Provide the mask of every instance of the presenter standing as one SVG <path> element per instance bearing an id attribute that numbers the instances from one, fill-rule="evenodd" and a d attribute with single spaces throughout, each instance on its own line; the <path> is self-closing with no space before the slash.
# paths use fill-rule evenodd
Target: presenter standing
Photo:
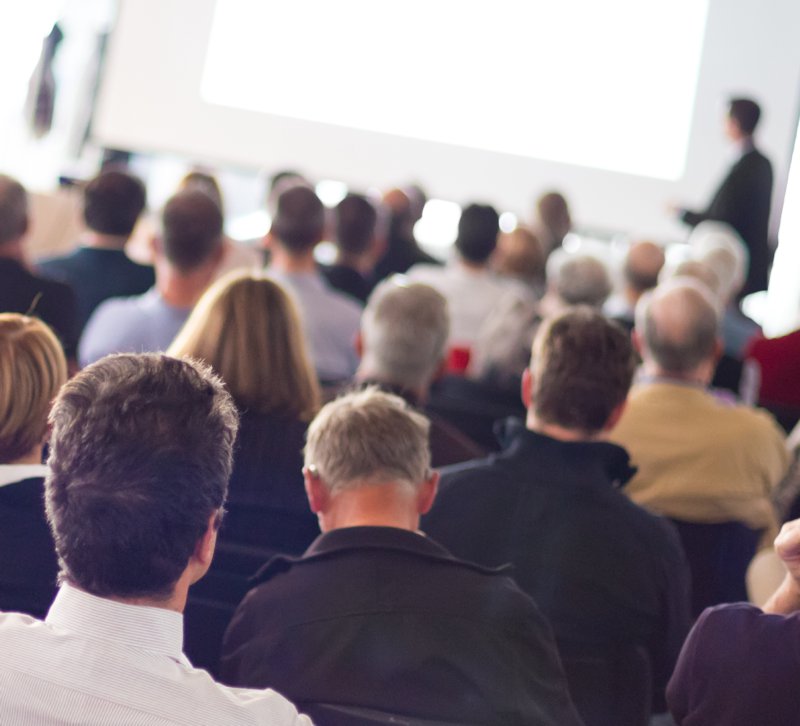
<path id="1" fill-rule="evenodd" d="M 748 248 L 750 257 L 749 273 L 741 296 L 766 289 L 769 258 L 768 231 L 773 178 L 771 163 L 754 145 L 753 135 L 761 114 L 759 105 L 750 99 L 738 98 L 731 100 L 725 124 L 726 135 L 740 151 L 738 158 L 717 190 L 707 208 L 702 213 L 680 208 L 678 212 L 681 220 L 692 227 L 706 220 L 723 222 L 732 226 L 741 236 Z"/>

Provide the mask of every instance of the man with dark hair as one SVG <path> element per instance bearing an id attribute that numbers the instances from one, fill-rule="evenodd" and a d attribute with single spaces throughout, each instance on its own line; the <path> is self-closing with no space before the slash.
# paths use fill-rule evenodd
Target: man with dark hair
<path id="1" fill-rule="evenodd" d="M 355 345 L 362 307 L 350 297 L 330 287 L 319 270 L 313 251 L 323 237 L 325 226 L 325 208 L 313 189 L 304 185 L 294 185 L 284 189 L 279 195 L 270 231 L 265 241 L 272 257 L 267 273 L 291 292 L 299 306 L 305 334 L 317 373 L 321 381 L 331 383 L 348 379 L 354 374 L 358 363 Z"/>
<path id="2" fill-rule="evenodd" d="M 718 188 L 707 208 L 701 212 L 679 209 L 681 221 L 693 227 L 706 220 L 724 222 L 731 225 L 739 234 L 747 245 L 750 256 L 750 267 L 742 295 L 766 289 L 769 258 L 769 224 L 773 179 L 772 167 L 768 159 L 755 147 L 753 136 L 761 114 L 758 104 L 747 98 L 734 98 L 730 102 L 725 128 L 726 135 L 740 151 L 740 156 Z"/>
<path id="3" fill-rule="evenodd" d="M 214 278 L 223 252 L 222 240 L 223 220 L 219 206 L 205 193 L 194 189 L 180 192 L 169 199 L 162 212 L 161 234 L 154 239 L 156 285 L 145 293 L 134 297 L 110 299 L 101 304 L 89 320 L 80 343 L 79 358 L 83 366 L 113 352 L 146 352 L 166 350 L 199 298 Z"/>
<path id="4" fill-rule="evenodd" d="M 187 724 L 309 724 L 288 702 L 274 692 L 241 691 L 215 684 L 206 673 L 193 669 L 182 652 L 182 615 L 189 587 L 209 570 L 225 498 L 238 422 L 235 406 L 219 380 L 200 364 L 155 355 L 110 357 L 80 373 L 63 387 L 51 412 L 52 435 L 48 474 L 45 486 L 46 506 L 61 569 L 61 588 L 43 623 L 19 614 L 0 614 L 0 719 L 5 723 L 34 724 Z"/>
<path id="5" fill-rule="evenodd" d="M 69 254 L 44 260 L 39 263 L 40 270 L 49 277 L 62 280 L 72 286 L 78 298 L 79 324 L 81 331 L 98 304 L 109 298 L 142 294 L 153 285 L 155 279 L 152 267 L 135 263 L 125 254 L 125 247 L 146 204 L 145 187 L 139 179 L 123 171 L 105 171 L 88 182 L 83 190 L 83 216 L 87 229 L 80 239 L 78 248 Z"/>
<path id="6" fill-rule="evenodd" d="M 643 297 L 637 307 L 634 340 L 643 360 L 643 376 L 632 391 L 627 407 L 609 437 L 629 450 L 637 471 L 625 492 L 640 505 L 676 520 L 705 523 L 740 521 L 755 530 L 776 530 L 776 515 L 769 497 L 789 465 L 783 434 L 772 417 L 765 412 L 719 400 L 708 390 L 722 347 L 719 337 L 719 313 L 714 299 L 704 286 L 686 278 L 674 278 Z"/>
<path id="7" fill-rule="evenodd" d="M 34 273 L 28 264 L 25 242 L 30 223 L 27 191 L 17 180 L 5 175 L 0 175 L 0 312 L 14 312 L 38 317 L 49 325 L 58 336 L 68 358 L 74 359 L 77 351 L 78 335 L 76 298 L 73 289 L 64 283 L 44 278 Z"/>
<path id="8" fill-rule="evenodd" d="M 494 309 L 510 292 L 526 298 L 523 286 L 495 275 L 489 266 L 489 258 L 496 247 L 499 230 L 499 218 L 495 209 L 489 205 L 471 204 L 464 208 L 458 224 L 458 232 L 454 247 L 458 256 L 445 267 L 433 265 L 417 265 L 409 271 L 409 277 L 412 281 L 430 285 L 443 294 L 448 302 L 451 318 L 450 346 L 468 351 L 477 338 L 483 324 L 491 316 Z"/>
<path id="9" fill-rule="evenodd" d="M 655 708 L 663 711 L 663 691 L 689 625 L 687 571 L 680 544 L 672 526 L 633 504 L 617 489 L 633 475 L 626 450 L 602 440 L 622 413 L 633 374 L 634 356 L 627 334 L 596 311 L 578 306 L 542 323 L 534 341 L 531 362 L 523 377 L 522 393 L 527 409 L 527 421 L 509 420 L 504 432 L 504 450 L 498 455 L 442 469 L 440 498 L 423 523 L 423 529 L 459 556 L 491 567 L 511 561 L 517 583 L 534 598 L 552 624 L 563 655 L 586 647 L 606 654 L 625 647 L 640 646 L 648 651 L 653 671 Z M 573 693 L 580 708 L 582 694 Z"/>
<path id="10" fill-rule="evenodd" d="M 310 507 L 318 515 L 322 533 L 301 558 L 275 557 L 257 576 L 257 584 L 238 609 L 225 637 L 222 670 L 227 682 L 257 687 L 269 683 L 325 724 L 361 723 L 362 709 L 383 723 L 404 723 L 407 717 L 427 723 L 570 726 L 580 723 L 570 700 L 549 626 L 532 601 L 513 584 L 505 569 L 492 570 L 453 558 L 444 548 L 419 533 L 419 519 L 435 499 L 438 475 L 431 472 L 427 420 L 398 397 L 370 388 L 341 397 L 325 406 L 310 425 L 305 453 L 305 484 Z"/>
<path id="11" fill-rule="evenodd" d="M 622 271 L 623 283 L 621 291 L 608 299 L 603 308 L 605 314 L 619 323 L 629 330 L 633 329 L 635 307 L 641 296 L 647 291 L 656 287 L 658 283 L 659 275 L 665 263 L 665 256 L 663 248 L 659 244 L 646 240 L 632 243 L 626 254 Z"/>
<path id="12" fill-rule="evenodd" d="M 376 260 L 383 250 L 385 243 L 383 236 L 383 219 L 379 217 L 377 206 L 364 196 L 357 194 L 348 194 L 337 206 L 334 211 L 333 240 L 337 248 L 337 255 L 335 264 L 322 268 L 323 274 L 331 286 L 363 303 L 367 300 L 374 284 L 373 273 Z"/>

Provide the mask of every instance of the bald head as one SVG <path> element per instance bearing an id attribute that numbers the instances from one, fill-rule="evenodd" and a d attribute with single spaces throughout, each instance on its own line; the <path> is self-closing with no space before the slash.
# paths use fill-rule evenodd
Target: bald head
<path id="1" fill-rule="evenodd" d="M 660 286 L 642 298 L 636 310 L 636 329 L 645 363 L 657 368 L 661 374 L 687 377 L 712 362 L 711 373 L 716 358 L 719 318 L 714 299 L 707 289 L 693 280 L 675 279 Z"/>
<path id="2" fill-rule="evenodd" d="M 20 183 L 11 177 L 4 175 L 0 175 L 0 245 L 18 240 L 24 235 L 28 227 L 28 202 L 26 190 Z"/>
<path id="3" fill-rule="evenodd" d="M 304 185 L 295 185 L 283 191 L 278 197 L 276 213 L 272 223 L 271 232 L 285 250 L 294 255 L 304 255 L 311 251 L 322 238 L 324 232 L 325 220 L 324 206 L 314 190 Z"/>
<path id="4" fill-rule="evenodd" d="M 665 262 L 665 256 L 662 247 L 650 241 L 640 241 L 631 245 L 627 254 L 623 271 L 626 283 L 631 290 L 639 295 L 657 285 L 659 274 Z"/>

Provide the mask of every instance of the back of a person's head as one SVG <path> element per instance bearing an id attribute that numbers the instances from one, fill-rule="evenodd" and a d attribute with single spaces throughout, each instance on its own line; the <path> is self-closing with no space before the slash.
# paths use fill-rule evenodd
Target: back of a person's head
<path id="1" fill-rule="evenodd" d="M 632 244 L 628 251 L 623 268 L 623 274 L 626 284 L 637 293 L 642 293 L 658 285 L 659 275 L 665 263 L 665 257 L 663 249 L 660 245 L 647 241 L 640 241 Z"/>
<path id="2" fill-rule="evenodd" d="M 463 209 L 458 225 L 458 229 L 455 246 L 462 258 L 469 262 L 480 264 L 486 262 L 496 247 L 499 230 L 499 215 L 491 205 L 471 204 Z"/>
<path id="3" fill-rule="evenodd" d="M 305 466 L 320 477 L 332 491 L 350 489 L 379 484 L 400 483 L 416 488 L 429 476 L 430 454 L 428 440 L 430 423 L 423 415 L 413 410 L 402 398 L 371 387 L 344 395 L 325 405 L 309 427 L 305 455 Z"/>
<path id="4" fill-rule="evenodd" d="M 542 195 L 537 201 L 536 205 L 538 220 L 542 226 L 557 236 L 562 237 L 570 230 L 571 224 L 571 218 L 568 204 L 566 198 L 560 193 L 553 190 Z"/>
<path id="5" fill-rule="evenodd" d="M 198 302 L 169 350 L 169 355 L 190 357 L 206 362 L 221 377 L 240 409 L 309 421 L 319 408 L 319 387 L 307 350 L 298 313 L 290 297 L 279 284 L 260 273 L 233 272 L 219 280 L 207 290 Z"/>
<path id="6" fill-rule="evenodd" d="M 560 252 L 550 256 L 547 265 L 548 285 L 566 305 L 586 305 L 600 309 L 612 290 L 612 285 L 609 273 L 605 264 L 592 255 L 582 254 L 569 254 L 565 252 Z"/>
<path id="7" fill-rule="evenodd" d="M 25 234 L 28 228 L 29 219 L 28 210 L 28 197 L 25 188 L 15 179 L 6 175 L 0 175 L 0 245 L 10 242 L 14 242 Z"/>
<path id="8" fill-rule="evenodd" d="M 2 313 L 0 317 L 0 464 L 7 464 L 27 456 L 44 442 L 47 431 L 47 419 L 51 403 L 60 388 L 67 381 L 67 367 L 63 350 L 55 335 L 46 324 L 35 318 L 12 313 Z"/>
<path id="9" fill-rule="evenodd" d="M 602 430 L 617 407 L 625 401 L 631 384 L 635 366 L 635 358 L 629 336 L 621 327 L 605 318 L 601 313 L 585 306 L 570 309 L 543 322 L 534 340 L 531 361 L 531 372 L 533 381 L 532 404 L 537 417 L 540 421 L 591 435 Z"/>
<path id="10" fill-rule="evenodd" d="M 361 194 L 349 194 L 335 207 L 334 218 L 334 240 L 336 244 L 343 252 L 354 255 L 360 255 L 368 250 L 375 237 L 378 218 L 376 206 Z"/>
<path id="11" fill-rule="evenodd" d="M 709 221 L 705 221 L 695 227 L 688 240 L 692 257 L 708 265 L 715 273 L 719 282 L 719 293 L 724 302 L 733 298 L 741 289 L 746 279 L 749 267 L 749 250 L 739 234 L 730 226 L 724 223 Z"/>
<path id="12" fill-rule="evenodd" d="M 224 216 L 224 207 L 222 191 L 218 181 L 214 175 L 200 170 L 194 170 L 187 173 L 181 180 L 178 187 L 179 191 L 192 190 L 201 191 L 209 196 L 218 205 Z"/>
<path id="13" fill-rule="evenodd" d="M 46 508 L 62 570 L 62 578 L 82 589 L 100 597 L 169 597 L 214 516 L 218 516 L 225 501 L 238 422 L 235 405 L 221 382 L 202 364 L 156 354 L 108 356 L 83 370 L 63 387 L 49 416 L 52 428 L 46 485 Z"/>
<path id="14" fill-rule="evenodd" d="M 670 280 L 682 278 L 689 278 L 698 282 L 706 287 L 712 294 L 715 299 L 720 300 L 722 299 L 720 280 L 716 273 L 707 263 L 700 260 L 688 259 L 681 262 L 671 270 L 669 274 L 660 276 L 660 283 L 664 283 Z"/>
<path id="15" fill-rule="evenodd" d="M 137 177 L 122 171 L 111 170 L 102 172 L 87 183 L 83 192 L 83 214 L 86 225 L 91 230 L 101 234 L 121 236 L 128 236 L 132 233 L 137 222 L 146 205 L 146 192 L 144 184 Z"/>
<path id="16" fill-rule="evenodd" d="M 756 102 L 751 99 L 745 98 L 734 98 L 730 100 L 728 115 L 738 126 L 742 133 L 749 135 L 753 134 L 759 122 L 761 114 L 760 106 Z"/>
<path id="17" fill-rule="evenodd" d="M 537 281 L 544 275 L 545 259 L 545 250 L 539 238 L 528 228 L 520 226 L 511 232 L 501 234 L 498 238 L 497 248 L 493 258 L 493 267 L 499 273 L 529 281 Z"/>
<path id="18" fill-rule="evenodd" d="M 187 273 L 207 263 L 220 251 L 222 243 L 223 218 L 220 208 L 206 193 L 196 190 L 185 190 L 173 195 L 165 204 L 162 214 L 162 235 L 164 255 L 171 265 L 182 272 Z"/>
<path id="19" fill-rule="evenodd" d="M 718 337 L 719 317 L 716 300 L 705 285 L 686 277 L 675 277 L 643 296 L 636 308 L 635 328 L 644 348 L 644 358 L 651 357 L 664 373 L 677 375 L 690 373 L 714 356 Z"/>
<path id="20" fill-rule="evenodd" d="M 437 291 L 426 285 L 418 283 L 407 284 L 402 278 L 395 277 L 384 281 L 371 294 L 362 317 L 363 366 L 369 374 L 384 382 L 413 391 L 427 386 L 444 359 L 450 324 L 446 299 Z"/>
<path id="21" fill-rule="evenodd" d="M 277 205 L 271 228 L 271 233 L 285 250 L 291 254 L 302 255 L 309 253 L 323 237 L 325 225 L 325 208 L 313 189 L 303 185 L 296 185 L 282 191 L 277 200 Z"/>

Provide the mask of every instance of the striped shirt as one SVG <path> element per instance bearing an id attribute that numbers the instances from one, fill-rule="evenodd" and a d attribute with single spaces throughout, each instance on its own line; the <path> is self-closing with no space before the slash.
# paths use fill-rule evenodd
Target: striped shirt
<path id="1" fill-rule="evenodd" d="M 310 726 L 311 722 L 275 691 L 231 688 L 215 683 L 205 671 L 194 669 L 182 653 L 182 616 L 176 612 L 160 608 L 130 605 L 100 598 L 64 584 L 60 590 L 44 622 L 17 613 L 0 613 L 0 723 L 15 726 L 53 726 L 66 724 L 132 726 L 231 726 L 263 724 L 287 726 Z"/>

